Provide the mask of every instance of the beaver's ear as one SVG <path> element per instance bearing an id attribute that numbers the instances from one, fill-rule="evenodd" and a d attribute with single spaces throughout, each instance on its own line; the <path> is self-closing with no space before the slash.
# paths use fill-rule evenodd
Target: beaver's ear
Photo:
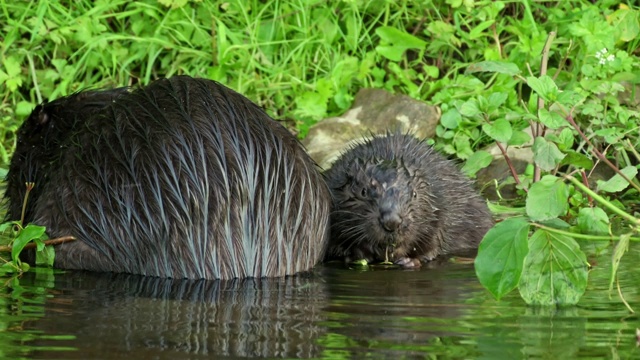
<path id="1" fill-rule="evenodd" d="M 37 124 L 41 126 L 43 126 L 49 122 L 51 118 L 50 114 L 49 113 L 45 111 L 44 107 L 40 106 L 40 110 L 37 115 Z"/>

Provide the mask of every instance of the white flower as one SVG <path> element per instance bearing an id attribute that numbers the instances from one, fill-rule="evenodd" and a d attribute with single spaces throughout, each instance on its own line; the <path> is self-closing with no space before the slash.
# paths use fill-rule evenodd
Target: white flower
<path id="1" fill-rule="evenodd" d="M 615 55 L 611 54 L 607 55 L 608 51 L 605 47 L 601 50 L 596 52 L 595 57 L 600 61 L 598 61 L 600 65 L 604 65 L 608 62 L 610 62 L 614 60 L 615 59 Z"/>

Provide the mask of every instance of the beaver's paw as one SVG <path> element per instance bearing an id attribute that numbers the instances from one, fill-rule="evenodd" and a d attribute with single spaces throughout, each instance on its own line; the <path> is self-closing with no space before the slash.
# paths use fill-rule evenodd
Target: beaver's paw
<path id="1" fill-rule="evenodd" d="M 402 257 L 395 261 L 395 264 L 402 266 L 404 268 L 420 268 L 421 266 L 421 261 L 417 258 L 406 257 Z"/>

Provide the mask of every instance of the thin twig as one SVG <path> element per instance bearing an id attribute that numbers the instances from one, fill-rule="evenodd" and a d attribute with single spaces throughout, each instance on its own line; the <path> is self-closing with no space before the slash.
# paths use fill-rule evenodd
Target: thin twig
<path id="1" fill-rule="evenodd" d="M 599 159 L 609 166 L 613 170 L 619 175 L 633 187 L 640 192 L 640 186 L 635 183 L 630 179 L 623 173 L 600 152 L 596 148 L 590 141 L 582 131 L 573 118 L 570 112 L 566 118 L 567 120 L 587 143 L 591 152 Z"/>
<path id="2" fill-rule="evenodd" d="M 518 184 L 522 183 L 520 181 L 516 170 L 512 163 L 510 158 L 507 153 L 505 148 L 504 148 L 500 142 L 496 141 L 496 144 L 499 148 L 504 158 L 513 177 L 517 185 Z M 528 193 L 528 189 L 523 189 Z"/>
<path id="3" fill-rule="evenodd" d="M 546 75 L 548 66 L 548 60 L 551 46 L 554 39 L 557 33 L 553 31 L 548 34 L 542 53 L 542 56 L 540 72 L 540 76 Z M 543 137 L 546 129 L 544 125 L 540 122 L 536 123 L 536 127 L 535 131 L 533 131 L 536 137 L 538 136 Z M 534 182 L 540 181 L 541 176 L 541 168 L 534 163 Z M 540 96 L 538 96 L 538 101 L 537 106 L 538 112 L 544 108 L 544 99 Z"/>
<path id="4" fill-rule="evenodd" d="M 68 242 L 75 241 L 76 239 L 75 237 L 71 236 L 63 236 L 65 237 L 61 237 L 53 239 L 45 240 L 44 243 L 46 245 L 56 245 Z M 0 246 L 0 252 L 10 252 L 12 251 L 12 247 L 7 245 L 3 246 Z M 24 246 L 24 249 L 32 249 L 37 247 L 38 246 L 34 243 L 32 242 Z"/>

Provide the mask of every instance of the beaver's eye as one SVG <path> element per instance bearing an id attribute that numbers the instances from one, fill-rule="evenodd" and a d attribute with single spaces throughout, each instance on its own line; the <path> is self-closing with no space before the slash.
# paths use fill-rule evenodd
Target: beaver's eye
<path id="1" fill-rule="evenodd" d="M 414 199 L 417 198 L 417 192 L 415 191 L 413 191 L 412 195 Z"/>
<path id="2" fill-rule="evenodd" d="M 366 197 L 367 193 L 367 188 L 365 187 L 364 186 L 361 190 L 361 195 L 362 197 Z"/>

